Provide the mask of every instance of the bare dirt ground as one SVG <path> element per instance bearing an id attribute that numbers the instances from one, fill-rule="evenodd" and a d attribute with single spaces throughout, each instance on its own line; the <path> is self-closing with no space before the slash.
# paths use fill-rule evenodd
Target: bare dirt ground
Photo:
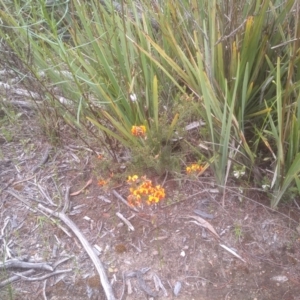
<path id="1" fill-rule="evenodd" d="M 222 197 L 208 173 L 197 179 L 150 178 L 155 182 L 165 185 L 167 197 L 157 207 L 149 206 L 133 211 L 111 193 L 113 189 L 125 198 L 129 192 L 125 181 L 112 182 L 107 190 L 96 183 L 102 172 L 101 167 L 107 158 L 102 161 L 67 129 L 61 135 L 59 144 L 53 147 L 43 132 L 33 110 L 14 108 L 15 120 L 9 122 L 3 110 L 0 119 L 0 255 L 2 264 L 0 271 L 0 299 L 46 299 L 50 300 L 73 299 L 106 299 L 94 265 L 80 242 L 66 225 L 55 217 L 51 217 L 39 208 L 39 204 L 59 212 L 64 206 L 68 186 L 71 194 L 81 189 L 91 180 L 93 181 L 77 195 L 69 196 L 70 204 L 66 214 L 76 225 L 92 246 L 102 262 L 116 298 L 129 300 L 150 299 L 212 300 L 217 299 L 273 300 L 278 299 L 292 300 L 300 299 L 300 220 L 299 199 L 281 206 L 278 212 L 268 209 L 269 202 L 263 193 L 254 189 L 248 191 L 240 202 L 237 187 L 228 188 L 223 208 Z M 44 263 L 44 269 L 9 267 L 3 268 L 3 264 L 13 259 L 25 262 Z M 211 224 L 220 238 L 199 223 L 199 216 Z M 118 211 L 132 223 L 133 231 L 117 216 Z M 5 286 L 5 280 L 17 274 L 18 280 Z M 112 168 L 116 171 L 121 167 L 116 163 Z M 101 154 L 102 149 L 96 146 L 96 150 Z"/>

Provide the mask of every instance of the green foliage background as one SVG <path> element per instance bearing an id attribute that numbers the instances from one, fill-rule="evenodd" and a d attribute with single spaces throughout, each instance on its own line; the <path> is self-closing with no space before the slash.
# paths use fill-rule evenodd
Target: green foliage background
<path id="1" fill-rule="evenodd" d="M 300 98 L 300 44 L 299 2 L 289 0 L 248 0 L 244 1 L 232 0 L 190 0 L 154 2 L 142 1 L 137 2 L 91 1 L 9 1 L 1 0 L 0 16 L 2 21 L 0 32 L 2 49 L 9 49 L 22 63 L 21 69 L 10 63 L 4 64 L 23 75 L 24 83 L 29 75 L 37 80 L 49 106 L 70 125 L 82 132 L 90 124 L 99 129 L 99 139 L 108 143 L 110 152 L 115 152 L 111 141 L 116 140 L 134 152 L 136 161 L 144 160 L 146 165 L 153 165 L 158 172 L 165 172 L 171 164 L 180 170 L 180 162 L 187 162 L 189 153 L 209 164 L 220 187 L 225 187 L 232 168 L 246 167 L 250 178 L 253 171 L 261 170 L 270 187 L 271 205 L 275 208 L 288 190 L 295 187 L 300 190 L 299 174 L 300 168 L 299 134 L 300 124 L 299 104 Z M 147 129 L 147 140 L 135 138 L 130 132 L 132 125 L 144 125 Z M 206 122 L 192 137 L 184 129 L 191 121 Z M 180 151 L 174 154 L 173 141 L 181 141 Z M 64 98 L 56 97 L 56 89 Z M 1 50 L 4 56 L 7 51 Z"/>

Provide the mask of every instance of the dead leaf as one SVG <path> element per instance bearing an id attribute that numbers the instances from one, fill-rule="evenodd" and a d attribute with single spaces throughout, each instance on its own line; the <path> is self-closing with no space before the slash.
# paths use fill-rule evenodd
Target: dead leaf
<path id="1" fill-rule="evenodd" d="M 234 251 L 228 247 L 224 245 L 220 244 L 219 244 L 221 247 L 229 252 L 233 255 L 240 259 L 241 260 L 246 263 L 246 261 Z"/>
<path id="2" fill-rule="evenodd" d="M 219 239 L 220 239 L 220 237 L 215 230 L 211 224 L 202 218 L 197 216 L 189 216 L 187 217 L 192 218 L 197 221 L 199 225 L 207 229 L 212 233 Z"/>
<path id="3" fill-rule="evenodd" d="M 78 195 L 92 183 L 92 179 L 88 180 L 88 181 L 83 188 L 71 194 L 70 195 L 70 196 L 74 196 Z"/>

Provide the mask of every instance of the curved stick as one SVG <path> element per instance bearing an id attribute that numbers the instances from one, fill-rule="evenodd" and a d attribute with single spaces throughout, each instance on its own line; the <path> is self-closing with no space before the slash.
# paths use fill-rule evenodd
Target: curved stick
<path id="1" fill-rule="evenodd" d="M 87 240 L 80 231 L 73 221 L 68 218 L 64 213 L 59 212 L 55 212 L 52 210 L 47 208 L 40 204 L 37 206 L 42 210 L 51 214 L 63 221 L 74 233 L 80 241 L 88 255 L 89 255 L 97 270 L 100 277 L 100 280 L 107 298 L 107 300 L 116 300 L 113 293 L 112 288 L 109 282 L 107 277 L 102 263 L 98 257 L 94 252 L 91 246 Z"/>

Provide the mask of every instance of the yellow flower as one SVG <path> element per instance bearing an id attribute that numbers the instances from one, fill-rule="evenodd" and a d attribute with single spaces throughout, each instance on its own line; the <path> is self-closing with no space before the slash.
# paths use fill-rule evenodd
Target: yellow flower
<path id="1" fill-rule="evenodd" d="M 203 168 L 201 165 L 197 164 L 191 164 L 190 166 L 186 167 L 186 170 L 187 174 L 193 173 L 196 172 L 200 172 L 204 169 Z"/>
<path id="2" fill-rule="evenodd" d="M 146 127 L 142 125 L 143 126 L 132 126 L 131 131 L 131 132 L 134 136 L 143 137 L 145 136 L 146 131 Z"/>
<path id="3" fill-rule="evenodd" d="M 138 176 L 136 175 L 132 175 L 134 176 L 129 176 L 127 182 L 128 183 L 134 183 L 138 180 Z"/>
<path id="4" fill-rule="evenodd" d="M 149 205 L 153 203 L 158 203 L 159 202 L 159 198 L 158 198 L 154 196 L 149 195 L 151 196 L 148 197 L 147 204 Z"/>

